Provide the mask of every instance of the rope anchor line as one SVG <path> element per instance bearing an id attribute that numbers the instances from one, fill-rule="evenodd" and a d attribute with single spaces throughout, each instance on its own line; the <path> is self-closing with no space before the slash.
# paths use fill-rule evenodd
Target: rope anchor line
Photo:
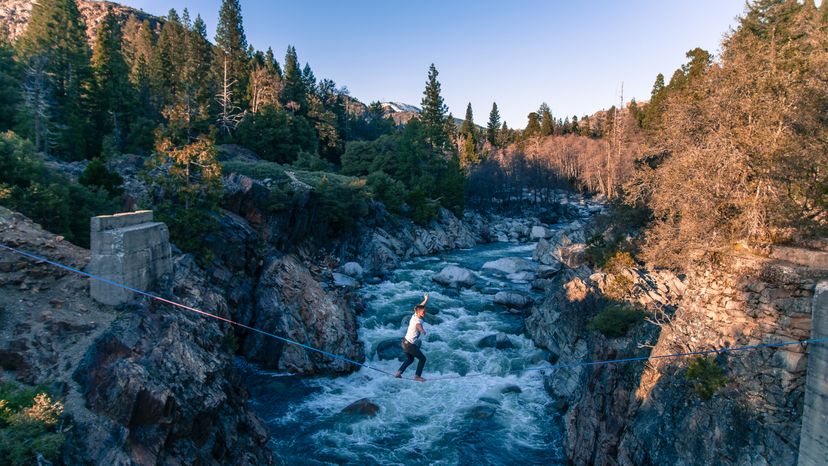
<path id="1" fill-rule="evenodd" d="M 49 264 L 62 269 L 127 290 L 160 302 L 193 312 L 202 316 L 212 318 L 307 350 L 391 376 L 395 375 L 388 371 L 333 353 L 287 338 L 223 317 L 128 286 L 34 254 L 11 247 L 0 242 L 1 248 L 28 258 Z M 802 345 L 824 343 L 828 342 L 828 338 L 819 338 L 750 345 L 688 352 L 594 361 L 587 361 L 538 367 L 509 371 L 505 374 L 535 371 L 566 369 L 572 368 L 646 361 L 657 359 L 679 358 L 699 355 L 718 354 L 739 351 L 746 351 L 767 348 L 776 348 L 793 345 Z M 431 378 L 430 380 L 444 380 L 484 376 L 490 374 L 480 373 L 444 376 Z M 409 381 L 413 378 L 404 378 Z"/>

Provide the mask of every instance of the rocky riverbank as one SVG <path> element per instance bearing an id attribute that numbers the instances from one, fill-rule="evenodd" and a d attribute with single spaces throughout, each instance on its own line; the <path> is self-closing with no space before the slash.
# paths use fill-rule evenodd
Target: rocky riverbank
<path id="1" fill-rule="evenodd" d="M 804 347 L 793 346 L 719 355 L 714 360 L 725 378 L 709 400 L 693 388 L 700 381 L 688 377 L 689 359 L 661 359 L 642 364 L 610 365 L 559 370 L 547 376 L 546 387 L 558 400 L 567 430 L 565 447 L 568 459 L 575 464 L 794 464 L 797 459 L 804 392 L 806 360 Z M 598 272 L 579 263 L 577 254 L 567 259 L 567 251 L 580 249 L 559 238 L 550 244 L 538 243 L 536 259 L 552 257 L 565 263 L 562 271 L 549 281 L 545 298 L 532 307 L 526 322 L 527 331 L 538 345 L 550 350 L 558 363 L 657 355 L 809 338 L 811 307 L 816 279 L 827 271 L 745 252 L 723 258 L 715 267 L 691 268 L 686 276 L 676 276 L 666 271 L 627 267 L 608 273 Z M 587 326 L 603 309 L 619 301 L 643 309 L 647 318 L 622 337 L 609 338 Z M 624 296 L 618 296 L 617 283 L 625 283 Z"/>
<path id="2" fill-rule="evenodd" d="M 246 406 L 246 394 L 238 387 L 232 353 L 228 349 L 228 326 L 166 306 L 138 300 L 122 309 L 101 305 L 90 299 L 87 278 L 6 252 L 0 252 L 0 362 L 4 379 L 15 379 L 26 384 L 51 386 L 65 406 L 60 429 L 67 437 L 62 459 L 65 464 L 157 464 L 161 463 L 244 464 L 268 464 L 272 461 L 266 445 L 268 430 Z M 46 231 L 19 214 L 0 208 L 0 242 L 83 269 L 89 261 L 89 251 L 75 246 Z M 188 256 L 179 256 L 174 263 L 174 287 L 166 292 L 167 297 L 228 316 L 228 305 L 222 293 L 208 282 L 208 278 Z"/>

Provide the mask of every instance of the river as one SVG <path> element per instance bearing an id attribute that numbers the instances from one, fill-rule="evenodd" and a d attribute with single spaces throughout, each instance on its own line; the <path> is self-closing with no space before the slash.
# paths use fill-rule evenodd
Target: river
<path id="1" fill-rule="evenodd" d="M 368 364 L 393 373 L 400 364 L 398 360 L 379 360 L 375 348 L 383 341 L 402 338 L 413 307 L 421 300 L 424 291 L 431 295 L 424 327 L 427 332 L 422 348 L 428 359 L 423 376 L 436 379 L 422 383 L 396 378 L 364 368 L 344 377 L 300 377 L 247 368 L 245 376 L 255 409 L 271 428 L 271 446 L 279 463 L 292 464 L 563 464 L 562 421 L 544 387 L 540 370 L 522 371 L 547 365 L 546 354 L 524 336 L 523 318 L 491 303 L 493 291 L 512 289 L 531 293 L 530 284 L 515 282 L 480 268 L 486 262 L 505 257 L 530 258 L 534 244 L 497 243 L 406 262 L 382 283 L 364 286 L 361 290 L 367 308 L 359 318 L 359 337 L 365 345 Z M 449 290 L 431 281 L 431 276 L 450 263 L 476 271 L 480 278 L 475 289 Z M 343 414 L 342 408 L 365 397 L 380 408 L 374 416 Z M 508 349 L 480 348 L 477 344 L 484 336 L 505 332 L 515 348 Z M 405 373 L 413 377 L 416 362 Z"/>

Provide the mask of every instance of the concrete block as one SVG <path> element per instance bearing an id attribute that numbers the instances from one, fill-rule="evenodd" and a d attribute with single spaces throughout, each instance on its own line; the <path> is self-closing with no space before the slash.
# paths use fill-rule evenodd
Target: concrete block
<path id="1" fill-rule="evenodd" d="M 171 252 L 168 228 L 161 222 L 152 222 L 152 211 L 141 211 L 129 213 L 91 218 L 92 257 L 89 267 L 90 272 L 101 277 L 141 291 L 150 291 L 157 280 L 172 271 Z M 105 304 L 116 305 L 131 299 L 133 293 L 120 287 L 93 280 L 90 284 L 90 292 L 93 298 Z"/>
<path id="2" fill-rule="evenodd" d="M 136 225 L 153 221 L 153 212 L 150 210 L 139 211 L 92 217 L 90 223 L 91 231 L 102 231 L 127 227 L 127 226 Z"/>

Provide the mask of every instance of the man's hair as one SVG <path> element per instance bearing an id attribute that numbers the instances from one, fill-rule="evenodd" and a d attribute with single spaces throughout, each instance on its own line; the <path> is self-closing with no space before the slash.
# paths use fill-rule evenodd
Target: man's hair
<path id="1" fill-rule="evenodd" d="M 419 304 L 415 306 L 414 310 L 415 312 L 421 310 L 423 310 L 427 307 L 425 305 Z"/>

